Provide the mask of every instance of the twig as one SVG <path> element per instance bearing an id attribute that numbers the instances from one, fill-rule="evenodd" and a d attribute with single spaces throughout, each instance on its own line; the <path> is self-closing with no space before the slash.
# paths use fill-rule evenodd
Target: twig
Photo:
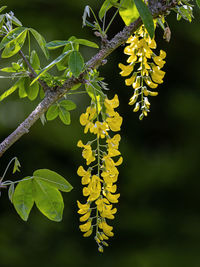
<path id="1" fill-rule="evenodd" d="M 32 67 L 30 63 L 22 51 L 23 50 L 19 50 L 19 53 L 21 57 L 22 57 L 24 61 L 27 65 L 30 71 L 31 71 L 31 75 L 29 75 L 33 78 L 34 77 L 35 79 L 38 75 Z M 40 79 L 38 79 L 38 81 L 43 88 L 45 92 L 46 91 L 50 89 L 48 85 Z"/>
<path id="2" fill-rule="evenodd" d="M 45 97 L 38 105 L 32 113 L 18 126 L 16 130 L 9 135 L 0 145 L 0 158 L 4 154 L 7 149 L 11 146 L 26 133 L 28 133 L 32 125 L 39 119 L 42 114 L 46 112 L 49 107 L 55 102 L 61 98 L 75 85 L 79 83 L 83 80 L 85 73 L 83 73 L 77 78 L 72 77 L 67 80 L 62 87 L 58 87 L 55 91 L 50 90 L 50 88 L 47 89 Z M 125 43 L 129 36 L 133 34 L 142 24 L 141 18 L 130 24 L 130 26 L 125 26 L 123 30 L 117 34 L 116 34 L 114 38 L 107 42 L 106 46 L 103 48 L 94 56 L 86 63 L 86 70 L 93 68 L 98 68 L 101 64 L 103 60 L 122 44 Z M 162 6 L 158 5 L 158 7 L 154 9 L 155 13 L 152 14 L 154 18 L 164 14 L 173 7 L 177 4 L 177 0 L 173 0 L 169 4 Z M 28 62 L 28 66 L 32 73 L 35 75 L 34 71 Z M 22 58 L 24 53 L 20 52 L 22 56 Z M 24 55 L 24 61 L 26 58 Z"/>

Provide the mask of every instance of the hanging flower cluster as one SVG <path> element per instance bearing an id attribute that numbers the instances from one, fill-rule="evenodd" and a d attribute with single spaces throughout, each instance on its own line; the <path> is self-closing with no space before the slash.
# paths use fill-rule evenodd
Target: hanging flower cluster
<path id="1" fill-rule="evenodd" d="M 122 123 L 122 117 L 114 109 L 118 107 L 119 103 L 118 97 L 116 94 L 112 100 L 105 98 L 104 102 L 102 106 L 98 105 L 97 101 L 87 108 L 86 112 L 80 116 L 80 122 L 83 127 L 84 125 L 84 133 L 90 132 L 96 136 L 94 140 L 90 141 L 85 144 L 79 139 L 77 146 L 83 148 L 82 155 L 86 161 L 87 169 L 80 165 L 76 173 L 83 179 L 81 180 L 83 187 L 83 195 L 87 197 L 87 201 L 84 205 L 77 200 L 78 208 L 79 208 L 78 213 L 81 215 L 80 220 L 81 224 L 79 228 L 84 233 L 83 236 L 88 237 L 93 233 L 98 246 L 98 251 L 103 252 L 103 246 L 108 246 L 106 240 L 113 236 L 113 227 L 107 223 L 107 219 L 114 219 L 114 215 L 117 211 L 117 209 L 113 208 L 113 204 L 118 202 L 120 194 L 116 193 L 117 189 L 116 183 L 118 178 L 119 173 L 117 168 L 122 162 L 121 154 L 118 149 L 120 140 L 121 138 L 119 134 L 115 134 L 112 138 L 110 135 L 110 131 L 116 132 L 119 131 Z M 119 160 L 113 160 L 114 157 L 119 157 Z"/>
<path id="2" fill-rule="evenodd" d="M 163 83 L 165 72 L 161 70 L 165 63 L 164 59 L 167 53 L 162 50 L 161 49 L 158 57 L 151 49 L 156 49 L 156 43 L 154 39 L 151 39 L 147 31 L 143 24 L 134 35 L 130 37 L 127 41 L 129 45 L 124 48 L 124 53 L 130 56 L 127 60 L 128 65 L 125 65 L 119 62 L 119 68 L 121 69 L 120 76 L 132 76 L 125 80 L 125 85 L 134 87 L 134 93 L 130 100 L 129 105 L 135 105 L 133 111 L 136 112 L 141 110 L 141 113 L 139 117 L 141 121 L 145 115 L 147 117 L 150 107 L 150 103 L 147 96 L 155 96 L 159 93 L 148 89 L 147 90 L 147 86 L 153 89 L 157 88 L 158 84 Z"/>

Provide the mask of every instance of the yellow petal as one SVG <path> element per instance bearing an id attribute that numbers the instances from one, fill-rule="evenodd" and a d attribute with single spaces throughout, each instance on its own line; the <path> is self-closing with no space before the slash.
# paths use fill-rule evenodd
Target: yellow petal
<path id="1" fill-rule="evenodd" d="M 83 176 L 81 181 L 82 185 L 85 185 L 89 183 L 91 179 L 90 178 L 90 174 L 91 176 L 90 172 L 85 172 L 87 173 Z"/>
<path id="2" fill-rule="evenodd" d="M 103 231 L 105 234 L 106 235 L 110 237 L 111 237 L 115 234 L 112 233 L 113 227 L 108 225 L 104 220 L 102 223 L 102 227 Z"/>
<path id="3" fill-rule="evenodd" d="M 155 88 L 159 85 L 154 83 L 153 83 L 150 78 L 151 77 L 146 77 L 148 78 L 144 78 L 145 81 L 147 85 L 151 88 Z"/>
<path id="4" fill-rule="evenodd" d="M 84 237 L 88 237 L 92 234 L 93 228 L 90 229 L 90 230 L 83 234 Z"/>
<path id="5" fill-rule="evenodd" d="M 88 221 L 84 224 L 80 225 L 79 227 L 82 232 L 86 232 L 90 230 L 91 226 L 91 221 L 90 220 Z"/>
<path id="6" fill-rule="evenodd" d="M 166 52 L 162 50 L 160 50 L 160 56 L 163 60 L 166 56 Z"/>
<path id="7" fill-rule="evenodd" d="M 118 203 L 118 199 L 120 196 L 120 194 L 112 194 L 109 192 L 106 193 L 106 198 L 112 203 Z"/>
<path id="8" fill-rule="evenodd" d="M 90 216 L 91 212 L 91 210 L 89 210 L 89 211 L 79 218 L 80 222 L 83 222 L 88 220 Z"/>
<path id="9" fill-rule="evenodd" d="M 135 71 L 132 76 L 129 78 L 125 80 L 125 84 L 128 86 L 132 85 L 135 81 L 137 74 Z"/>
<path id="10" fill-rule="evenodd" d="M 137 61 L 137 56 L 134 54 L 133 54 L 127 59 L 127 63 L 133 63 Z M 125 52 L 125 54 L 126 54 L 126 53 Z"/>
<path id="11" fill-rule="evenodd" d="M 138 94 L 134 94 L 130 99 L 129 103 L 128 104 L 130 105 L 134 105 L 136 103 L 138 96 Z"/>
<path id="12" fill-rule="evenodd" d="M 123 119 L 122 118 L 119 114 L 120 113 L 115 112 L 115 116 L 110 118 L 107 118 L 106 121 L 111 130 L 115 132 L 120 130 L 120 129 L 122 122 Z"/>
<path id="13" fill-rule="evenodd" d="M 84 187 L 83 190 L 83 195 L 85 196 L 89 196 L 90 194 L 90 189 L 89 191 L 88 187 Z"/>
<path id="14" fill-rule="evenodd" d="M 133 112 L 135 112 L 139 111 L 140 107 L 140 104 L 138 103 L 136 103 L 135 108 L 134 107 Z"/>
<path id="15" fill-rule="evenodd" d="M 118 66 L 120 66 L 118 67 L 122 69 L 122 71 L 120 73 L 121 76 L 126 76 L 130 75 L 130 74 L 133 70 L 133 66 L 131 65 L 127 65 L 127 66 L 121 63 L 120 62 Z"/>
<path id="16" fill-rule="evenodd" d="M 149 91 L 149 95 L 152 96 L 157 96 L 158 94 L 158 92 L 155 92 Z"/>
<path id="17" fill-rule="evenodd" d="M 78 147 L 84 147 L 84 145 L 80 139 L 77 144 Z"/>
<path id="18" fill-rule="evenodd" d="M 83 126 L 85 126 L 88 121 L 88 114 L 87 113 L 83 113 L 82 115 L 81 113 L 80 120 L 80 124 Z"/>
<path id="19" fill-rule="evenodd" d="M 119 159 L 115 164 L 115 166 L 118 166 L 122 164 L 123 160 L 123 158 L 121 156 Z"/>
<path id="20" fill-rule="evenodd" d="M 136 89 L 140 87 L 141 86 L 140 81 L 141 81 L 140 77 L 137 77 L 136 80 L 132 85 L 134 89 Z"/>
<path id="21" fill-rule="evenodd" d="M 78 171 L 77 169 L 77 173 L 79 176 L 83 176 L 87 173 L 82 166 L 79 166 Z"/>

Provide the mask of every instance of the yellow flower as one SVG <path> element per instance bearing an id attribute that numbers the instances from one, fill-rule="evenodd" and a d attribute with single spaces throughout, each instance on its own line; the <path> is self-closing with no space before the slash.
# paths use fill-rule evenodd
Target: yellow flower
<path id="1" fill-rule="evenodd" d="M 86 111 L 86 113 L 81 114 L 80 118 L 80 122 L 82 126 L 85 126 L 84 133 L 87 133 L 89 129 L 93 126 L 93 123 L 90 121 L 93 120 L 96 114 L 96 109 L 94 108 L 88 107 Z"/>
<path id="2" fill-rule="evenodd" d="M 77 203 L 79 209 L 78 213 L 81 214 L 83 214 L 87 213 L 90 208 L 90 204 L 89 203 L 83 204 L 81 204 L 78 200 Z"/>
<path id="3" fill-rule="evenodd" d="M 105 190 L 111 192 L 111 193 L 115 193 L 117 189 L 117 186 L 112 184 L 113 183 L 107 183 L 105 186 Z"/>
<path id="4" fill-rule="evenodd" d="M 132 85 L 133 88 L 136 89 L 140 87 L 141 85 L 141 77 L 138 76 L 136 79 L 136 80 Z"/>
<path id="5" fill-rule="evenodd" d="M 90 181 L 91 172 L 89 171 L 85 171 L 83 167 L 81 166 L 80 166 L 77 171 L 77 174 L 80 176 L 82 176 L 82 184 L 85 185 L 89 183 Z"/>
<path id="6" fill-rule="evenodd" d="M 153 59 L 156 64 L 161 68 L 163 67 L 166 62 L 159 56 L 154 56 Z"/>
<path id="7" fill-rule="evenodd" d="M 166 56 L 166 52 L 162 50 L 160 50 L 160 55 L 159 55 L 163 60 Z"/>
<path id="8" fill-rule="evenodd" d="M 84 224 L 80 225 L 79 227 L 82 232 L 88 232 L 91 228 L 91 220 L 89 220 Z"/>
<path id="9" fill-rule="evenodd" d="M 121 140 L 121 136 L 118 134 L 115 135 L 111 138 L 107 138 L 106 142 L 108 143 L 108 147 L 112 147 L 113 148 L 118 149 L 120 140 Z"/>
<path id="10" fill-rule="evenodd" d="M 118 96 L 116 93 L 115 95 L 112 100 L 111 98 L 110 100 L 107 98 L 105 99 L 104 104 L 107 109 L 112 108 L 117 108 L 119 105 L 119 101 Z"/>
<path id="11" fill-rule="evenodd" d="M 125 84 L 128 86 L 132 85 L 134 83 L 137 76 L 137 74 L 135 71 L 132 76 L 129 78 L 125 80 Z"/>
<path id="12" fill-rule="evenodd" d="M 79 226 L 81 231 L 84 232 L 83 236 L 87 237 L 91 235 L 95 226 L 96 230 L 95 239 L 101 253 L 103 250 L 103 246 L 108 246 L 108 244 L 104 241 L 113 236 L 112 227 L 107 224 L 105 219 L 114 219 L 114 215 L 117 211 L 110 202 L 117 203 L 120 194 L 115 194 L 118 187 L 114 184 L 117 180 L 119 173 L 116 167 L 122 163 L 122 156 L 117 161 L 113 161 L 112 158 L 121 154 L 118 148 L 121 137 L 118 133 L 111 137 L 109 131 L 119 131 L 122 123 L 122 117 L 114 109 L 119 106 L 119 100 L 117 94 L 111 99 L 105 98 L 103 107 L 98 98 L 96 106 L 101 105 L 101 108 L 99 109 L 97 114 L 96 108 L 88 107 L 85 113 L 80 116 L 80 123 L 85 127 L 84 131 L 85 133 L 89 131 L 97 135 L 96 139 L 85 144 L 80 140 L 78 141 L 77 146 L 82 148 L 82 155 L 88 165 L 97 159 L 97 164 L 94 165 L 86 170 L 83 166 L 79 166 L 77 173 L 82 178 L 81 181 L 84 186 L 83 189 L 83 196 L 87 197 L 87 204 L 81 204 L 78 200 L 77 203 L 79 208 L 78 213 L 81 214 L 80 222 L 86 222 Z M 98 146 L 93 150 L 95 142 Z M 94 208 L 96 211 L 96 217 L 93 213 Z M 105 138 L 104 142 L 98 138 Z M 103 147 L 106 147 L 107 151 L 103 151 Z M 95 220 L 93 224 L 91 222 Z"/>
<path id="13" fill-rule="evenodd" d="M 99 229 L 100 227 L 103 231 L 105 235 L 110 237 L 114 236 L 113 231 L 112 233 L 113 227 L 108 225 L 104 219 L 99 225 Z"/>
<path id="14" fill-rule="evenodd" d="M 117 181 L 119 173 L 116 167 L 113 167 L 111 171 L 109 170 L 102 172 L 101 175 L 102 176 L 104 181 L 106 182 L 104 183 L 115 183 Z"/>
<path id="15" fill-rule="evenodd" d="M 151 78 L 149 77 L 145 77 L 144 80 L 149 87 L 152 88 L 157 88 L 158 84 L 152 82 Z"/>
<path id="16" fill-rule="evenodd" d="M 120 131 L 123 118 L 122 120 L 122 117 L 118 114 L 120 113 L 115 112 L 113 117 L 109 117 L 106 119 L 106 123 L 107 122 L 110 129 L 115 132 L 118 131 Z"/>
<path id="17" fill-rule="evenodd" d="M 94 175 L 93 174 L 91 181 L 88 186 L 89 195 L 88 200 L 89 201 L 93 201 L 97 199 L 100 195 L 101 191 L 101 187 L 100 178 L 98 176 Z"/>
<path id="18" fill-rule="evenodd" d="M 114 215 L 112 214 L 114 214 L 118 211 L 117 210 L 116 208 L 112 209 L 112 205 L 106 205 L 106 203 L 103 207 L 102 212 L 100 212 L 101 217 L 104 218 L 110 219 L 114 219 Z"/>
<path id="19" fill-rule="evenodd" d="M 96 134 L 98 138 L 101 137 L 99 138 L 103 138 L 107 135 L 108 135 L 107 131 L 109 130 L 108 125 L 106 122 L 102 122 L 96 121 L 94 125 L 92 125 L 94 126 L 90 128 L 90 132 Z"/>
<path id="20" fill-rule="evenodd" d="M 82 216 L 80 218 L 80 222 L 83 222 L 88 220 L 90 216 L 91 212 L 91 210 L 90 210 Z"/>
<path id="21" fill-rule="evenodd" d="M 133 112 L 137 112 L 140 108 L 140 103 L 137 102 L 134 109 L 133 108 Z"/>
<path id="22" fill-rule="evenodd" d="M 91 226 L 90 230 L 83 234 L 84 237 L 89 237 L 92 233 L 93 232 L 93 228 Z"/>
<path id="23" fill-rule="evenodd" d="M 132 85 L 132 87 L 136 90 L 134 94 L 131 98 L 129 102 L 130 105 L 136 105 L 133 109 L 134 112 L 141 110 L 141 114 L 140 119 L 141 119 L 149 113 L 150 104 L 144 103 L 144 95 L 147 96 L 147 95 L 154 96 L 158 94 L 157 92 L 152 92 L 146 89 L 144 91 L 144 82 L 151 88 L 157 88 L 158 84 L 162 84 L 165 72 L 161 71 L 161 69 L 165 63 L 164 59 L 166 55 L 165 51 L 161 50 L 158 57 L 153 51 L 157 46 L 155 40 L 151 39 L 147 31 L 143 25 L 136 31 L 135 36 L 131 36 L 127 41 L 128 45 L 124 48 L 124 54 L 130 55 L 127 60 L 129 64 L 127 66 L 119 62 L 119 68 L 121 69 L 120 76 L 128 76 L 132 73 L 131 77 L 125 79 L 125 84 L 128 86 Z M 152 59 L 154 63 L 150 61 Z"/>
<path id="24" fill-rule="evenodd" d="M 108 191 L 104 193 L 105 197 L 112 203 L 118 203 L 118 199 L 120 196 L 120 194 L 112 194 Z"/>
<path id="25" fill-rule="evenodd" d="M 111 210 L 104 210 L 101 214 L 100 212 L 101 216 L 101 217 L 109 219 L 114 219 L 115 218 L 113 214 L 115 214 L 117 211 L 117 209 L 115 208 Z"/>
<path id="26" fill-rule="evenodd" d="M 117 108 L 119 105 L 119 100 L 117 95 L 115 94 L 114 98 L 110 100 L 107 98 L 105 99 L 104 104 L 104 105 L 106 109 L 106 113 L 110 116 L 114 116 L 115 113 L 114 108 Z"/>
<path id="27" fill-rule="evenodd" d="M 92 162 L 95 161 L 95 157 L 93 156 L 93 152 L 90 145 L 84 145 L 80 139 L 77 144 L 78 147 L 84 148 L 82 154 L 83 158 L 87 159 L 86 160 L 86 164 L 88 165 Z"/>
<path id="28" fill-rule="evenodd" d="M 130 98 L 129 105 L 131 105 L 135 104 L 138 98 L 138 93 L 135 91 L 133 96 Z"/>
<path id="29" fill-rule="evenodd" d="M 83 187 L 83 196 L 89 196 L 90 194 L 90 189 L 89 191 L 88 187 Z"/>
<path id="30" fill-rule="evenodd" d="M 121 63 L 120 62 L 118 66 L 120 66 L 118 67 L 122 69 L 121 73 L 120 71 L 121 76 L 128 76 L 133 70 L 133 66 L 131 65 L 127 65 L 127 66 Z"/>
<path id="31" fill-rule="evenodd" d="M 137 56 L 134 54 L 133 54 L 127 59 L 127 63 L 132 63 L 137 61 Z"/>

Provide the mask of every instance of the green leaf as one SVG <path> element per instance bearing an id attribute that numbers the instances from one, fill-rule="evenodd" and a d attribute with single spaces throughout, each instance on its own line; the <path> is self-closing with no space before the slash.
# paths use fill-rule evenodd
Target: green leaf
<path id="1" fill-rule="evenodd" d="M 46 117 L 48 121 L 53 120 L 57 117 L 59 113 L 59 109 L 57 105 L 55 104 L 51 106 L 48 110 L 46 114 Z"/>
<path id="2" fill-rule="evenodd" d="M 9 185 L 8 194 L 9 200 L 10 200 L 12 204 L 13 202 L 13 198 L 15 187 L 14 188 L 14 183 L 11 183 L 10 187 Z"/>
<path id="3" fill-rule="evenodd" d="M 16 171 L 20 172 L 20 169 L 19 169 L 21 166 L 19 161 L 16 156 L 15 158 L 13 170 L 13 175 Z"/>
<path id="4" fill-rule="evenodd" d="M 72 90 L 76 90 L 83 84 L 79 83 L 75 85 L 70 89 Z"/>
<path id="5" fill-rule="evenodd" d="M 12 21 L 14 25 L 18 26 L 22 26 L 22 23 L 14 16 L 12 16 Z"/>
<path id="6" fill-rule="evenodd" d="M 1 29 L 4 23 L 5 19 L 5 14 L 1 15 L 0 16 L 0 29 Z"/>
<path id="7" fill-rule="evenodd" d="M 102 19 L 106 13 L 112 6 L 112 3 L 111 5 L 110 0 L 105 0 L 102 6 L 101 7 L 100 11 L 99 12 L 99 17 L 102 21 Z"/>
<path id="8" fill-rule="evenodd" d="M 75 50 L 77 50 L 79 49 L 79 44 L 76 44 L 72 46 L 73 42 L 71 42 L 75 39 L 77 39 L 73 36 L 69 38 L 68 41 L 69 41 L 68 44 L 66 44 L 64 48 L 62 53 L 64 53 L 68 51 L 72 52 L 74 47 Z M 65 70 L 68 65 L 69 55 L 68 53 L 63 59 L 56 64 L 57 67 L 59 71 Z"/>
<path id="9" fill-rule="evenodd" d="M 42 100 L 45 96 L 45 93 L 42 87 L 40 87 L 40 90 L 39 95 Z"/>
<path id="10" fill-rule="evenodd" d="M 1 69 L 0 68 L 1 71 L 11 73 L 15 73 L 16 71 L 16 70 L 12 68 L 14 67 L 6 67 Z"/>
<path id="11" fill-rule="evenodd" d="M 20 181 L 16 187 L 13 197 L 13 203 L 15 208 L 17 212 L 24 221 L 27 221 L 29 214 L 33 206 L 34 202 L 32 188 L 32 179 L 28 180 L 24 180 L 29 178 L 31 177 L 27 177 Z"/>
<path id="12" fill-rule="evenodd" d="M 119 13 L 125 24 L 128 25 L 134 21 L 139 17 L 139 13 L 136 6 L 134 2 L 134 0 L 121 0 L 121 7 L 119 11 Z"/>
<path id="13" fill-rule="evenodd" d="M 68 41 L 64 41 L 54 40 L 56 41 L 52 41 L 46 44 L 46 47 L 50 50 L 56 49 L 60 47 L 65 46 L 65 45 L 71 43 Z"/>
<path id="14" fill-rule="evenodd" d="M 184 5 L 180 7 L 177 7 L 179 14 L 182 18 L 190 22 L 192 21 L 192 11 L 189 9 L 191 8 L 186 5 Z"/>
<path id="15" fill-rule="evenodd" d="M 70 115 L 69 111 L 68 111 L 64 108 L 63 107 L 59 107 L 59 116 L 62 122 L 66 125 L 70 125 L 71 121 Z"/>
<path id="16" fill-rule="evenodd" d="M 21 68 L 19 64 L 15 62 L 12 62 L 12 68 L 16 71 L 17 71 Z"/>
<path id="17" fill-rule="evenodd" d="M 19 91 L 19 97 L 22 98 L 27 97 L 27 93 L 25 89 L 25 82 L 27 78 L 23 77 L 25 78 L 21 78 L 18 83 Z"/>
<path id="18" fill-rule="evenodd" d="M 72 110 L 76 109 L 76 105 L 73 101 L 69 100 L 61 100 L 63 101 L 59 102 L 59 105 L 69 111 Z"/>
<path id="19" fill-rule="evenodd" d="M 196 0 L 197 5 L 200 9 L 200 0 Z"/>
<path id="20" fill-rule="evenodd" d="M 32 101 L 36 99 L 38 95 L 39 91 L 39 84 L 37 83 L 33 83 L 35 84 L 30 85 L 25 88 L 27 93 L 28 98 Z"/>
<path id="21" fill-rule="evenodd" d="M 16 90 L 18 87 L 18 80 L 13 86 L 3 93 L 0 97 L 0 101 L 1 101 L 10 95 L 15 91 L 16 91 Z"/>
<path id="22" fill-rule="evenodd" d="M 25 31 L 26 28 L 24 27 L 18 27 L 8 33 L 2 40 L 0 44 L 0 51 L 3 48 L 12 41 L 16 39 L 21 33 Z"/>
<path id="23" fill-rule="evenodd" d="M 85 39 L 76 39 L 72 42 L 76 43 L 86 46 L 94 48 L 99 48 L 99 47 L 96 43 L 89 41 Z"/>
<path id="24" fill-rule="evenodd" d="M 35 39 L 38 43 L 46 58 L 48 59 L 49 57 L 49 53 L 47 48 L 46 47 L 46 42 L 43 36 L 35 30 L 31 28 L 29 29 L 32 34 L 33 35 Z"/>
<path id="25" fill-rule="evenodd" d="M 98 110 L 100 112 L 105 99 L 105 95 L 102 91 L 101 87 L 99 86 L 97 82 L 93 82 L 93 83 L 89 85 L 85 84 L 85 87 L 88 94 L 95 103 L 97 104 Z"/>
<path id="26" fill-rule="evenodd" d="M 5 8 L 6 10 L 7 6 L 2 6 L 0 9 L 0 14 Z"/>
<path id="27" fill-rule="evenodd" d="M 62 54 L 53 61 L 48 65 L 44 68 L 42 70 L 38 75 L 32 82 L 31 85 L 35 83 L 35 81 L 36 81 L 50 69 L 59 62 L 67 55 L 72 51 L 68 51 Z"/>
<path id="28" fill-rule="evenodd" d="M 75 77 L 78 77 L 81 72 L 83 69 L 84 65 L 84 61 L 82 56 L 81 56 L 80 52 L 76 51 L 74 51 L 70 54 L 69 61 L 69 66 L 70 70 Z"/>
<path id="29" fill-rule="evenodd" d="M 37 207 L 40 211 L 42 213 L 49 219 L 58 222 L 62 220 L 62 216 L 64 207 L 63 199 L 61 193 L 54 187 L 53 187 L 46 182 L 38 178 L 33 179 L 34 189 L 34 199 Z"/>
<path id="30" fill-rule="evenodd" d="M 3 58 L 8 58 L 14 55 L 19 52 L 19 51 L 22 47 L 25 41 L 27 33 L 27 30 L 25 30 L 20 34 L 19 34 L 17 38 L 16 38 L 12 41 L 7 44 L 4 49 L 1 56 Z"/>
<path id="31" fill-rule="evenodd" d="M 40 170 L 36 170 L 33 174 L 33 176 L 38 178 L 52 186 L 64 192 L 70 192 L 72 189 L 73 188 L 69 182 L 63 177 L 57 173 L 48 169 L 38 169 Z"/>
<path id="32" fill-rule="evenodd" d="M 151 40 L 154 36 L 154 26 L 152 14 L 150 12 L 146 4 L 141 0 L 134 0 L 136 6 L 143 22 L 145 27 L 149 34 L 151 38 Z"/>
<path id="33" fill-rule="evenodd" d="M 38 70 L 40 67 L 40 61 L 38 56 L 35 50 L 34 49 L 31 53 L 30 62 L 32 66 L 35 70 Z"/>

